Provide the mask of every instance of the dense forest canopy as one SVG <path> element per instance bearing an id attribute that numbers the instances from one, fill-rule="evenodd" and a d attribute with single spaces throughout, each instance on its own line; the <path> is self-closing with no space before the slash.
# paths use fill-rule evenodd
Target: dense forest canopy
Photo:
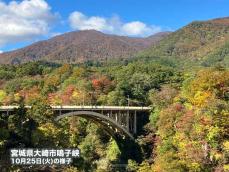
<path id="1" fill-rule="evenodd" d="M 181 61 L 167 60 L 163 58 L 156 58 L 152 59 L 146 58 L 138 59 L 115 61 L 103 63 L 87 62 L 79 65 L 61 64 L 42 62 L 31 62 L 19 65 L 0 65 L 0 105 L 20 105 L 20 109 L 10 116 L 0 115 L 0 147 L 1 163 L 7 166 L 8 170 L 25 170 L 29 167 L 10 167 L 7 163 L 6 153 L 9 148 L 16 147 L 78 147 L 81 151 L 81 157 L 75 160 L 70 167 L 61 167 L 63 171 L 116 171 L 111 164 L 122 164 L 121 151 L 114 140 L 99 127 L 90 121 L 74 117 L 65 119 L 58 123 L 54 122 L 50 105 L 127 105 L 129 99 L 130 106 L 152 106 L 152 111 L 149 117 L 150 121 L 144 128 L 144 133 L 138 137 L 136 141 L 141 149 L 141 161 L 129 157 L 128 164 L 126 170 L 130 171 L 147 172 L 177 171 L 181 172 L 192 171 L 229 171 L 228 161 L 229 155 L 228 125 L 229 109 L 229 70 L 221 65 L 213 67 L 196 66 L 191 69 L 185 67 Z M 23 107 L 30 104 L 32 108 L 28 110 Z M 34 171 L 38 170 L 34 167 Z"/>

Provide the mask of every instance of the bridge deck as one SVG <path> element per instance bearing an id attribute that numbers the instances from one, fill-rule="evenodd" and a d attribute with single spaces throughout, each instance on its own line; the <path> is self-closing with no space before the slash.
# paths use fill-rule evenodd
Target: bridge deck
<path id="1" fill-rule="evenodd" d="M 152 109 L 149 107 L 130 106 L 52 106 L 50 107 L 54 110 L 123 110 L 127 111 L 125 110 L 138 111 L 148 111 Z M 0 106 L 0 111 L 13 111 L 14 109 L 20 107 L 18 106 Z M 31 108 L 31 106 L 24 106 L 27 108 Z"/>

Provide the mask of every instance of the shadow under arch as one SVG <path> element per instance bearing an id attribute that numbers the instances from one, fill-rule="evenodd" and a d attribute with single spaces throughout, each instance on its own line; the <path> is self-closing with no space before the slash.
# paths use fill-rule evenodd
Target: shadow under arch
<path id="1" fill-rule="evenodd" d="M 115 137 L 115 133 L 114 129 L 116 129 L 118 130 L 126 136 L 133 140 L 134 140 L 134 138 L 124 127 L 119 124 L 114 120 L 113 119 L 99 113 L 90 111 L 74 111 L 76 112 L 71 112 L 60 115 L 56 117 L 55 121 L 58 121 L 63 118 L 67 117 L 71 117 L 76 116 L 91 120 L 98 124 L 99 124 L 104 128 L 107 133 L 113 137 Z M 112 126 L 113 128 L 113 129 L 111 128 Z M 109 126 L 108 124 L 109 122 Z"/>

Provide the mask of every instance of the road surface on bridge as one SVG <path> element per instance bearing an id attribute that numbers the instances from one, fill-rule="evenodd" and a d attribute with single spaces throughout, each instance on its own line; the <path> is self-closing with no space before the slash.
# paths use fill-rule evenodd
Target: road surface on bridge
<path id="1" fill-rule="evenodd" d="M 151 107 L 132 106 L 49 106 L 54 110 L 124 110 L 141 111 L 147 111 L 151 110 Z M 19 108 L 19 106 L 0 106 L 0 111 L 13 111 L 15 109 Z M 25 108 L 31 108 L 31 106 L 25 106 Z"/>

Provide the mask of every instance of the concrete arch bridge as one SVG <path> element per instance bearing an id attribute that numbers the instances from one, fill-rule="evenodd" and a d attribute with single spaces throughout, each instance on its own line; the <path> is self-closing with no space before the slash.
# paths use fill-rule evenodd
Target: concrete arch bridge
<path id="1" fill-rule="evenodd" d="M 113 137 L 120 136 L 134 140 L 135 136 L 137 136 L 142 129 L 142 126 L 147 122 L 148 118 L 151 108 L 149 107 L 124 106 L 51 106 L 53 111 L 56 116 L 55 120 L 58 121 L 64 118 L 76 116 L 90 120 L 94 122 L 104 128 L 104 130 L 108 133 Z M 4 113 L 9 114 L 13 111 L 19 107 L 17 106 L 0 106 L 0 112 Z M 26 108 L 31 108 L 31 106 L 26 106 Z"/>

